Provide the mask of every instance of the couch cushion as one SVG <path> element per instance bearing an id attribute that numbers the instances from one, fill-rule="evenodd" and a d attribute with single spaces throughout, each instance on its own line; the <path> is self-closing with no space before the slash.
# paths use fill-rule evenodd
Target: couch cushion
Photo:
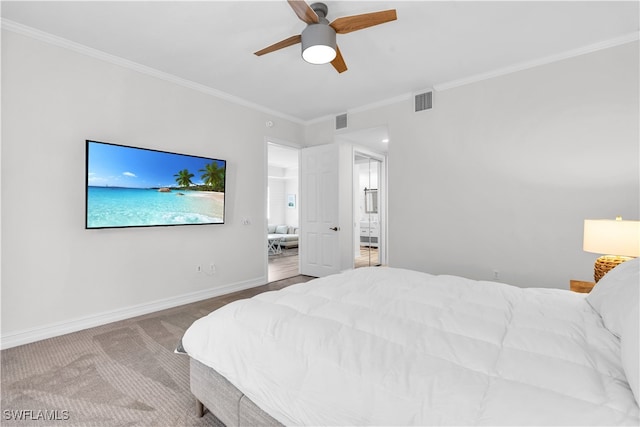
<path id="1" fill-rule="evenodd" d="M 276 232 L 276 225 L 268 225 L 268 234 L 272 234 Z"/>
<path id="2" fill-rule="evenodd" d="M 278 225 L 275 230 L 275 233 L 278 234 L 287 234 L 288 232 L 289 227 L 286 225 Z"/>

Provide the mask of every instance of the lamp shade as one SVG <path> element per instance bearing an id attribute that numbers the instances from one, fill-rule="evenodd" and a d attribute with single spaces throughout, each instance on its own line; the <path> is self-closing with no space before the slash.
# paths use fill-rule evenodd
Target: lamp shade
<path id="1" fill-rule="evenodd" d="M 632 257 L 636 257 L 640 256 L 640 221 L 630 221 L 618 219 L 614 220 L 602 219 L 595 220 L 584 220 L 583 250 L 587 252 Z"/>

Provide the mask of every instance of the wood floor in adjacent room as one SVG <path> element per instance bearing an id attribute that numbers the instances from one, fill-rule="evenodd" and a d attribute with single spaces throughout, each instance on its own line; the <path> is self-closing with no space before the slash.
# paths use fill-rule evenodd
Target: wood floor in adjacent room
<path id="1" fill-rule="evenodd" d="M 299 274 L 299 263 L 298 248 L 293 248 L 289 249 L 282 249 L 281 253 L 277 254 L 269 254 L 268 271 L 268 281 L 271 282 L 293 277 Z"/>
<path id="2" fill-rule="evenodd" d="M 360 246 L 360 255 L 354 258 L 354 268 L 358 268 L 370 266 L 376 266 L 380 265 L 379 258 L 379 252 L 378 248 L 372 247 Z"/>
<path id="3" fill-rule="evenodd" d="M 296 276 L 300 273 L 299 266 L 298 248 L 292 248 L 290 249 L 283 249 L 281 254 L 269 254 L 268 277 L 269 282 L 275 281 Z M 379 265 L 379 253 L 378 248 L 371 248 L 363 246 L 360 249 L 360 256 L 354 258 L 354 268 Z"/>

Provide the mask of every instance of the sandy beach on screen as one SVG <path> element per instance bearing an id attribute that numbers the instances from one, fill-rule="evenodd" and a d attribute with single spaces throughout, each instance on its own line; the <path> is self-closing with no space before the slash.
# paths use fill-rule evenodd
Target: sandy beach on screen
<path id="1" fill-rule="evenodd" d="M 185 194 L 186 196 L 195 197 L 204 197 L 213 199 L 217 201 L 222 202 L 224 201 L 224 193 L 222 192 L 204 191 L 186 191 L 182 194 Z"/>

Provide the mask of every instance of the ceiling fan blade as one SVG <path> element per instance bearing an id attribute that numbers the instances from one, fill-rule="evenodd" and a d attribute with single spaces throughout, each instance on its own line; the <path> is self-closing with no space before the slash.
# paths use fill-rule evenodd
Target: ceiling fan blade
<path id="1" fill-rule="evenodd" d="M 295 35 L 269 46 L 254 53 L 255 55 L 260 56 L 296 44 L 301 42 L 301 35 Z"/>
<path id="2" fill-rule="evenodd" d="M 303 0 L 287 0 L 289 4 L 299 18 L 304 22 L 308 24 L 319 23 L 319 18 L 315 11 Z"/>
<path id="3" fill-rule="evenodd" d="M 344 34 L 395 20 L 397 19 L 396 9 L 369 13 L 345 17 L 338 18 L 329 25 L 339 34 Z"/>
<path id="4" fill-rule="evenodd" d="M 332 62 L 331 60 L 331 63 L 338 73 L 343 73 L 341 72 L 347 71 L 347 67 L 345 63 L 339 48 L 336 45 L 336 56 Z"/>

